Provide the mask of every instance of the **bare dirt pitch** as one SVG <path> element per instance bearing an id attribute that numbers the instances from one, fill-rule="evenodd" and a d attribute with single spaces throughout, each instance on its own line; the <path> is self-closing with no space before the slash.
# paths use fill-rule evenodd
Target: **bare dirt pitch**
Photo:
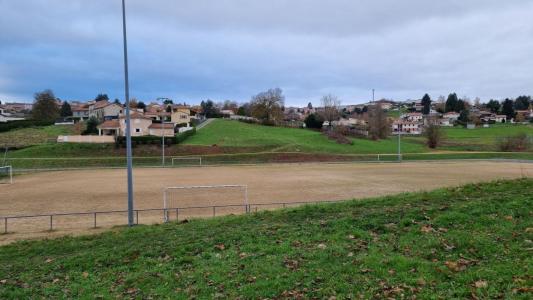
<path id="1" fill-rule="evenodd" d="M 191 185 L 248 184 L 250 203 L 258 203 L 339 200 L 370 197 L 411 191 L 428 190 L 440 187 L 460 185 L 466 183 L 533 175 L 533 164 L 514 162 L 485 162 L 463 161 L 459 162 L 407 162 L 399 164 L 392 163 L 324 164 L 315 163 L 301 164 L 281 164 L 246 166 L 228 166 L 161 169 L 138 168 L 134 170 L 135 196 L 135 209 L 162 208 L 162 192 L 165 187 Z M 13 185 L 0 185 L 0 217 L 37 214 L 126 210 L 126 172 L 122 169 L 103 170 L 58 171 L 17 176 Z M 0 245 L 17 239 L 97 232 L 115 225 L 126 224 L 126 215 L 122 213 L 98 216 L 98 229 L 89 229 L 93 224 L 93 216 L 54 217 L 54 232 L 48 232 L 49 218 L 45 217 L 31 219 L 9 220 L 9 234 L 0 235 Z M 181 206 L 225 205 L 229 200 L 219 201 L 215 192 L 210 199 L 185 199 Z M 145 224 L 161 222 L 163 217 L 161 212 L 142 212 L 139 217 L 139 222 Z M 210 216 L 211 211 L 199 210 L 182 211 L 179 217 Z M 217 215 L 243 212 L 242 208 L 217 210 Z M 228 204 L 242 204 L 241 198 Z M 0 219 L 0 232 L 3 232 L 3 219 Z M 266 208 L 281 207 L 274 205 Z M 172 213 L 171 219 L 176 219 Z"/>

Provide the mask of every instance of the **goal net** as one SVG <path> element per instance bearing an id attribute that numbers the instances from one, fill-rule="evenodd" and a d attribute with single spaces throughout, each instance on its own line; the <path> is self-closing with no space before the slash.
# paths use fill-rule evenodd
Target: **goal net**
<path id="1" fill-rule="evenodd" d="M 200 157 L 172 157 L 171 160 L 172 166 L 187 166 L 202 165 L 202 158 Z"/>
<path id="2" fill-rule="evenodd" d="M 0 184 L 12 184 L 13 182 L 12 167 L 10 166 L 1 166 L 0 169 Z"/>
<path id="3" fill-rule="evenodd" d="M 205 186 L 188 186 L 168 187 L 163 190 L 163 203 L 165 212 L 164 216 L 166 223 L 170 220 L 178 220 L 179 218 L 202 217 L 206 217 L 240 213 L 247 212 L 249 208 L 248 203 L 248 190 L 247 185 L 209 185 Z"/>

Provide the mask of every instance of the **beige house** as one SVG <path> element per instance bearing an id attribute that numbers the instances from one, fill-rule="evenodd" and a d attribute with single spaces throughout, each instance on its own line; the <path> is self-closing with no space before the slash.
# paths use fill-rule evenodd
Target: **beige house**
<path id="1" fill-rule="evenodd" d="M 180 105 L 172 107 L 171 122 L 177 125 L 184 124 L 189 124 L 191 121 L 191 111 L 189 107 L 187 106 Z"/>
<path id="2" fill-rule="evenodd" d="M 165 137 L 173 137 L 174 135 L 174 124 L 172 123 L 163 123 L 165 124 L 157 123 L 152 123 L 149 127 L 149 135 L 156 136 L 161 136 L 164 134 Z"/>
<path id="3" fill-rule="evenodd" d="M 123 106 L 115 103 L 111 103 L 107 101 L 99 101 L 94 103 L 89 106 L 89 117 L 94 117 L 100 120 L 104 120 L 117 118 L 119 115 L 123 113 Z"/>
<path id="4" fill-rule="evenodd" d="M 132 112 L 130 116 L 131 122 L 131 136 L 148 136 L 146 135 L 160 136 L 163 134 L 168 137 L 174 136 L 174 123 L 152 123 L 153 119 L 138 112 Z M 99 136 L 126 136 L 126 120 L 124 115 L 122 115 L 117 119 L 107 120 L 98 126 Z"/>

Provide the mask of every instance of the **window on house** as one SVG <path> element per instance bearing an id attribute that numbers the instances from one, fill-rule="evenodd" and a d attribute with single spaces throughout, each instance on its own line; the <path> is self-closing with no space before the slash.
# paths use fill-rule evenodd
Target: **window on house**
<path id="1" fill-rule="evenodd" d="M 142 131 L 138 128 L 136 128 L 135 131 L 136 133 L 140 133 Z"/>

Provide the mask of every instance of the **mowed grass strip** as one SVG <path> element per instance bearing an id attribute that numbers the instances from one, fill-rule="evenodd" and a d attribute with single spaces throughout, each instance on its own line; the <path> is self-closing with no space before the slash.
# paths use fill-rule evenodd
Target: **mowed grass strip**
<path id="1" fill-rule="evenodd" d="M 334 296 L 338 299 L 359 297 L 368 298 L 487 298 L 531 299 L 533 291 L 533 196 L 533 179 L 521 179 L 512 181 L 501 181 L 433 191 L 334 204 L 315 205 L 278 211 L 191 221 L 187 223 L 137 227 L 130 229 L 120 228 L 100 235 L 44 241 L 20 242 L 0 248 L 0 299 L 37 298 L 190 298 L 327 298 Z"/>

